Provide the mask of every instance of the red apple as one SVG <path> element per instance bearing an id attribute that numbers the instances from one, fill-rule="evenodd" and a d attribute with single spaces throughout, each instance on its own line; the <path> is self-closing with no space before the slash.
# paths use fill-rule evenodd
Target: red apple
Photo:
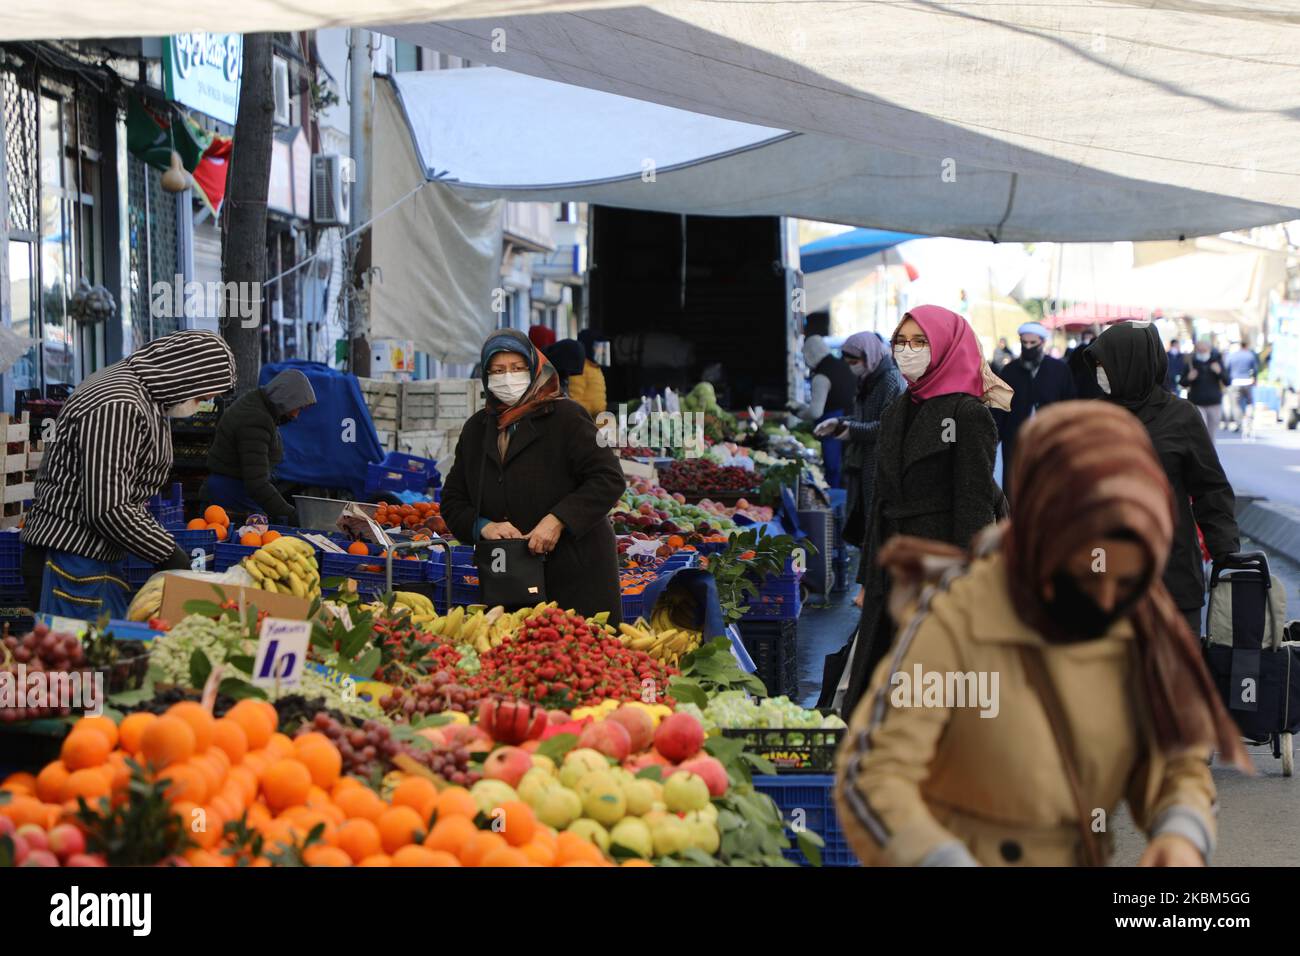
<path id="1" fill-rule="evenodd" d="M 569 722 L 571 718 L 568 712 L 558 709 L 553 709 L 548 712 L 548 720 L 550 725 L 556 725 Z"/>
<path id="2" fill-rule="evenodd" d="M 53 853 L 46 849 L 33 849 L 28 852 L 23 860 L 19 865 L 33 867 L 59 867 L 59 862 L 57 858 Z"/>
<path id="3" fill-rule="evenodd" d="M 663 719 L 654 734 L 654 745 L 656 750 L 671 762 L 678 763 L 695 755 L 702 745 L 705 736 L 701 725 L 694 716 L 684 713 L 675 713 Z"/>
<path id="4" fill-rule="evenodd" d="M 577 742 L 577 748 L 591 748 L 617 761 L 621 762 L 627 758 L 632 750 L 631 737 L 627 729 L 620 723 L 607 719 L 602 721 L 592 723 L 585 727 Z"/>
<path id="5" fill-rule="evenodd" d="M 16 833 L 24 838 L 29 849 L 33 851 L 50 849 L 50 843 L 46 831 L 37 824 L 28 823 L 18 827 Z"/>
<path id="6" fill-rule="evenodd" d="M 607 719 L 619 723 L 627 730 L 631 740 L 631 753 L 639 753 L 649 748 L 652 742 L 655 729 L 653 719 L 647 711 L 640 707 L 624 705 L 616 709 Z"/>
<path id="7" fill-rule="evenodd" d="M 86 849 L 86 842 L 83 833 L 75 826 L 69 823 L 64 823 L 56 826 L 49 831 L 49 847 L 60 859 L 66 860 L 72 856 L 84 854 Z"/>
<path id="8" fill-rule="evenodd" d="M 711 797 L 719 797 L 725 795 L 729 786 L 728 776 L 723 765 L 714 757 L 700 755 L 682 763 L 675 772 L 686 772 L 693 773 L 702 778 L 708 786 Z"/>
<path id="9" fill-rule="evenodd" d="M 484 777 L 503 781 L 512 787 L 516 787 L 523 776 L 533 766 L 531 754 L 517 747 L 507 746 L 493 751 L 484 763 Z"/>
<path id="10" fill-rule="evenodd" d="M 67 867 L 106 867 L 107 863 L 103 856 L 97 854 L 77 853 L 68 857 L 64 865 Z"/>

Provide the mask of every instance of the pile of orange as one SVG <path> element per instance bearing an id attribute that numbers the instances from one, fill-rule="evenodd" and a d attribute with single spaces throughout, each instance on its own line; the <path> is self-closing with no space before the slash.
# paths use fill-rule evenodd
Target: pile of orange
<path id="1" fill-rule="evenodd" d="M 421 502 L 412 504 L 396 505 L 380 502 L 374 516 L 377 523 L 388 527 L 413 529 L 422 525 L 428 518 L 440 514 L 440 506 L 438 502 Z"/>
<path id="2" fill-rule="evenodd" d="M 244 532 L 240 537 L 239 543 L 244 546 L 259 547 L 268 544 L 282 537 L 280 532 L 272 530 L 268 530 L 260 534 L 254 531 Z"/>
<path id="3" fill-rule="evenodd" d="M 63 743 L 61 756 L 37 774 L 13 774 L 0 787 L 13 793 L 0 810 L 19 826 L 29 822 L 48 828 L 75 812 L 79 795 L 95 806 L 97 799 L 124 800 L 129 780 L 128 757 L 148 767 L 157 780 L 167 780 L 167 796 L 195 846 L 185 852 L 186 860 L 195 866 L 235 866 L 235 854 L 221 852 L 229 844 L 223 824 L 242 818 L 263 837 L 263 855 L 238 861 L 253 866 L 271 866 L 270 856 L 290 842 L 301 842 L 317 824 L 323 828 L 321 840 L 304 850 L 303 861 L 312 866 L 431 867 L 614 866 L 594 844 L 572 833 L 557 832 L 538 822 L 531 808 L 521 800 L 501 804 L 497 829 L 479 830 L 474 823 L 480 808 L 468 789 L 452 786 L 441 790 L 425 776 L 402 775 L 387 801 L 356 778 L 341 776 L 342 756 L 328 737 L 312 731 L 292 739 L 278 731 L 278 716 L 271 704 L 246 698 L 218 719 L 196 702 L 181 702 L 160 716 L 142 712 L 129 715 L 119 725 L 104 716 L 80 719 Z"/>
<path id="4" fill-rule="evenodd" d="M 187 525 L 188 530 L 210 530 L 214 531 L 218 540 L 222 541 L 226 540 L 229 534 L 230 519 L 225 510 L 217 505 L 211 505 L 205 511 L 203 518 L 197 518 L 190 521 Z"/>

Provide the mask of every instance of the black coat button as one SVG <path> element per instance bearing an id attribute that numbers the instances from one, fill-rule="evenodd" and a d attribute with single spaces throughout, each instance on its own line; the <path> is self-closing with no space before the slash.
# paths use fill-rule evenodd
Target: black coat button
<path id="1" fill-rule="evenodd" d="M 1022 858 L 1023 852 L 1019 843 L 1013 840 L 1004 840 L 999 847 L 999 851 L 1003 859 L 1009 863 L 1016 863 Z"/>

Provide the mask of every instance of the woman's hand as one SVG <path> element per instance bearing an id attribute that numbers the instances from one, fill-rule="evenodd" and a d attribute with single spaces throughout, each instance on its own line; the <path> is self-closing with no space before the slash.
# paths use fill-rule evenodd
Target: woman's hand
<path id="1" fill-rule="evenodd" d="M 483 539 L 491 540 L 506 539 L 517 539 L 525 537 L 511 522 L 491 522 L 484 526 L 480 534 Z"/>
<path id="2" fill-rule="evenodd" d="M 1165 867 L 1202 867 L 1206 865 L 1200 851 L 1188 840 L 1184 837 L 1173 834 L 1165 834 L 1156 837 L 1151 841 L 1139 862 L 1138 866 Z"/>
<path id="3" fill-rule="evenodd" d="M 853 599 L 853 603 L 857 608 L 862 608 L 864 603 L 865 587 L 859 587 L 858 591 Z"/>
<path id="4" fill-rule="evenodd" d="M 563 523 L 553 515 L 547 514 L 527 536 L 529 543 L 529 550 L 535 554 L 545 554 L 553 551 L 564 529 Z"/>

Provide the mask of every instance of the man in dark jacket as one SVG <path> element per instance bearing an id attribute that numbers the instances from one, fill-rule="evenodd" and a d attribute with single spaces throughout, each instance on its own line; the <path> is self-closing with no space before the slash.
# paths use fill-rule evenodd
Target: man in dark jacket
<path id="1" fill-rule="evenodd" d="M 1108 399 L 1129 409 L 1144 423 L 1172 487 L 1178 523 L 1164 575 L 1165 586 L 1186 618 L 1193 635 L 1200 636 L 1205 587 L 1202 557 L 1197 535 L 1199 525 L 1212 558 L 1220 559 L 1239 550 L 1239 533 L 1235 518 L 1235 496 L 1221 465 L 1211 437 L 1191 402 L 1174 396 L 1161 387 L 1167 370 L 1167 356 L 1151 323 L 1122 322 L 1107 329 L 1088 350 L 1089 358 L 1101 372 Z"/>
<path id="2" fill-rule="evenodd" d="M 1198 410 L 1212 441 L 1217 440 L 1222 416 L 1223 388 L 1230 382 L 1219 351 L 1213 348 L 1208 337 L 1204 337 L 1197 342 L 1195 351 L 1183 368 L 1179 383 L 1188 389 L 1187 398 Z"/>
<path id="3" fill-rule="evenodd" d="M 1073 378 L 1066 363 L 1043 353 L 1049 332 L 1041 323 L 1029 322 L 1019 327 L 1021 353 L 1017 359 L 1003 366 L 1000 376 L 1014 391 L 1009 412 L 995 411 L 1002 448 L 1003 471 L 1001 484 L 1004 490 L 1008 489 L 1016 438 L 1019 429 L 1041 407 L 1056 402 L 1074 399 L 1076 395 Z"/>
<path id="4" fill-rule="evenodd" d="M 1187 357 L 1182 354 L 1178 339 L 1174 338 L 1169 340 L 1169 348 L 1167 354 L 1168 369 L 1165 377 L 1164 386 L 1167 391 L 1176 394 L 1187 362 Z"/>
<path id="5" fill-rule="evenodd" d="M 284 453 L 278 427 L 297 418 L 303 408 L 315 404 L 316 397 L 309 380 L 300 370 L 289 369 L 279 373 L 264 386 L 246 393 L 231 405 L 221 417 L 208 454 L 209 476 L 201 492 L 202 501 L 243 511 L 264 513 L 275 523 L 297 526 L 296 511 L 275 488 L 271 478 Z"/>

